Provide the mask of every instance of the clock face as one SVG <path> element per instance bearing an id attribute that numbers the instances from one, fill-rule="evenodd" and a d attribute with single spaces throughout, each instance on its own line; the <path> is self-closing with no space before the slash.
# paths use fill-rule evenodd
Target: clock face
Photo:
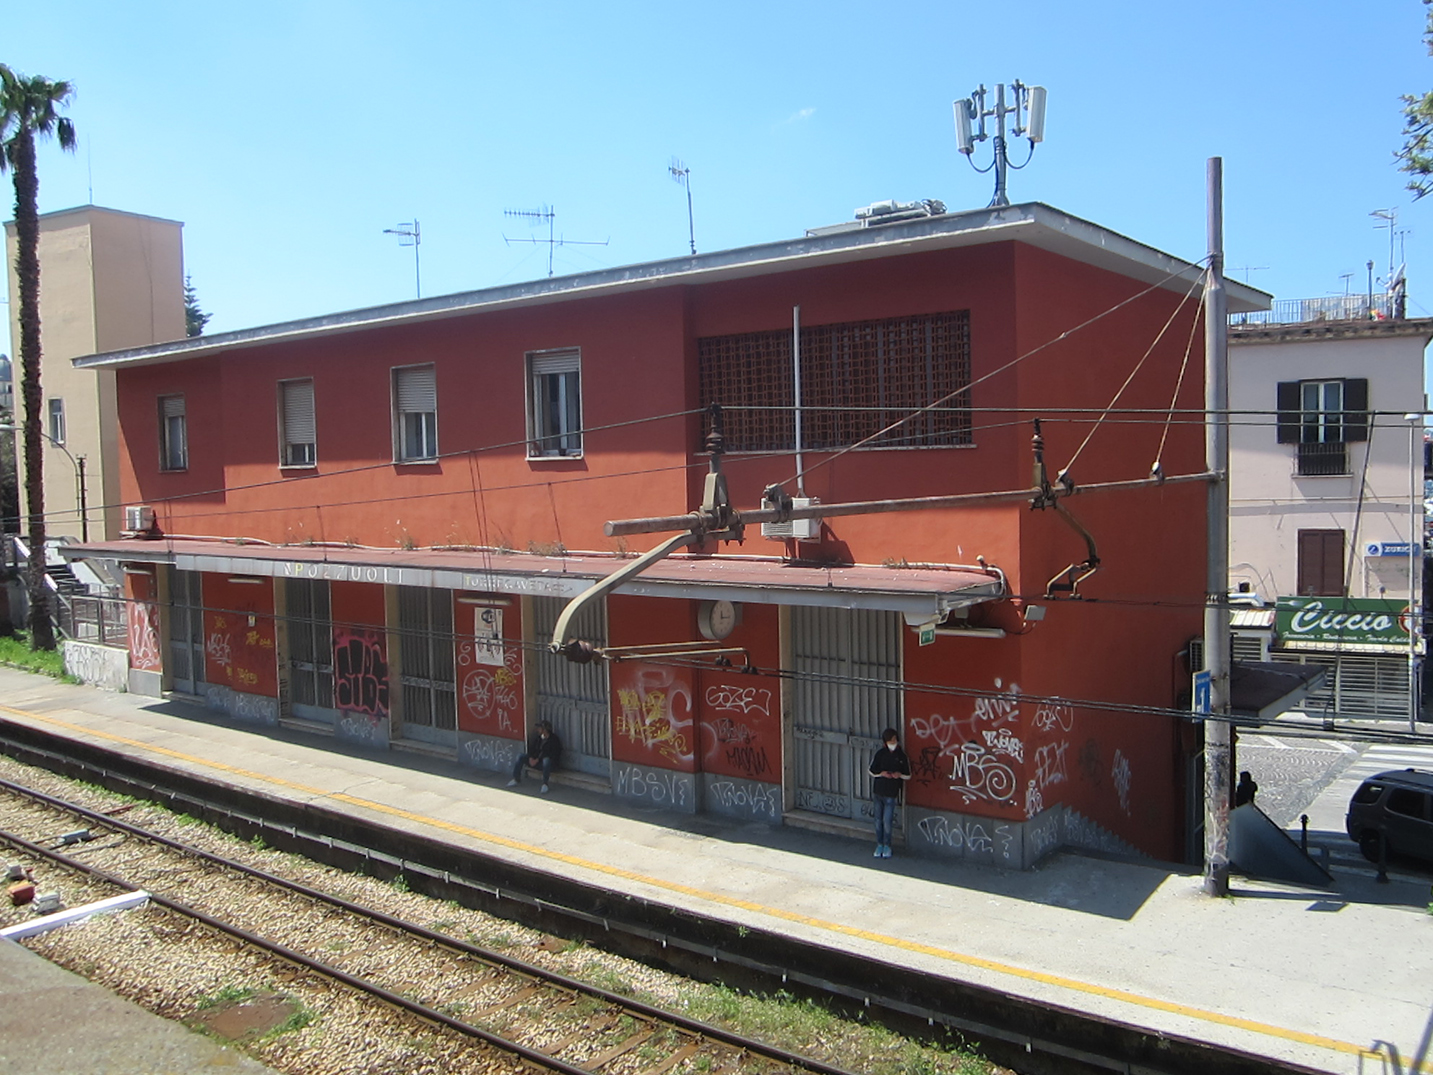
<path id="1" fill-rule="evenodd" d="M 703 602 L 699 608 L 698 623 L 701 634 L 709 640 L 722 640 L 729 636 L 738 624 L 740 618 L 739 607 L 730 601 L 720 600 L 709 602 Z"/>

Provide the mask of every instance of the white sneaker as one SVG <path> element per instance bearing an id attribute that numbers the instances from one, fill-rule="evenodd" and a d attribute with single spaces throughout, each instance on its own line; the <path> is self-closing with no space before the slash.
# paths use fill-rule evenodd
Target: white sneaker
<path id="1" fill-rule="evenodd" d="M 506 786 L 510 788 L 518 786 L 518 781 L 515 779 L 511 779 L 507 782 Z"/>
<path id="2" fill-rule="evenodd" d="M 549 794 L 549 787 L 547 784 L 543 784 L 540 789 L 540 793 L 545 794 Z"/>
<path id="3" fill-rule="evenodd" d="M 883 858 L 883 845 L 878 844 L 875 849 L 872 857 L 879 858 Z"/>

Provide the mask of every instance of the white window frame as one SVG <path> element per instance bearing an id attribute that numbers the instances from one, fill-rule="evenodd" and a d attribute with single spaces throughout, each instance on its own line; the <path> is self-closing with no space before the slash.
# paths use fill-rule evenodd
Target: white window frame
<path id="1" fill-rule="evenodd" d="M 66 426 L 64 404 L 63 398 L 57 397 L 51 397 L 48 401 L 48 422 L 49 436 L 52 442 L 58 445 L 64 445 L 66 441 Z"/>
<path id="2" fill-rule="evenodd" d="M 316 415 L 313 378 L 297 378 L 278 381 L 279 458 L 281 467 L 291 469 L 312 469 L 317 465 L 316 444 Z"/>
<path id="3" fill-rule="evenodd" d="M 526 377 L 528 460 L 581 458 L 583 453 L 580 349 L 575 347 L 529 352 L 525 357 Z"/>
<path id="4" fill-rule="evenodd" d="M 158 397 L 160 470 L 168 472 L 178 472 L 188 470 L 187 412 L 184 394 L 167 394 Z"/>
<path id="5" fill-rule="evenodd" d="M 433 363 L 393 367 L 391 380 L 393 427 L 393 455 L 395 463 L 432 463 L 437 461 L 438 453 L 436 370 Z M 417 443 L 410 446 L 409 433 L 417 434 Z"/>

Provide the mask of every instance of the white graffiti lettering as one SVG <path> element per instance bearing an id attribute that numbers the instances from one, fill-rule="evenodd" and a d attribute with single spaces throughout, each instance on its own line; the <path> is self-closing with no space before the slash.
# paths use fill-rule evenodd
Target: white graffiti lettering
<path id="1" fill-rule="evenodd" d="M 998 802 L 1008 802 L 1016 789 L 1016 779 L 1013 770 L 1008 766 L 998 761 L 978 743 L 968 742 L 962 745 L 960 753 L 954 756 L 951 789 L 961 794 L 967 803 L 980 799 Z"/>
<path id="2" fill-rule="evenodd" d="M 218 665 L 227 668 L 232 664 L 232 646 L 230 637 L 227 633 L 214 632 L 209 635 L 205 648 L 206 656 Z"/>
<path id="3" fill-rule="evenodd" d="M 1132 774 L 1130 763 L 1120 750 L 1116 748 L 1111 776 L 1118 795 L 1120 807 L 1127 816 L 1132 812 L 1129 799 Z"/>
<path id="4" fill-rule="evenodd" d="M 654 803 L 684 806 L 688 803 L 688 789 L 690 778 L 682 774 L 652 770 L 644 770 L 634 767 L 627 767 L 618 771 L 618 794 L 649 799 Z"/>
<path id="5" fill-rule="evenodd" d="M 1068 778 L 1066 759 L 1068 744 L 1067 740 L 1057 743 L 1047 744 L 1037 748 L 1034 756 L 1035 772 L 1034 778 L 1037 785 L 1042 790 L 1054 784 L 1065 782 Z"/>
<path id="6" fill-rule="evenodd" d="M 383 742 L 382 728 L 379 721 L 361 713 L 343 712 L 340 717 L 337 730 L 340 737 L 350 740 L 368 743 Z"/>
<path id="7" fill-rule="evenodd" d="M 918 823 L 917 830 L 928 843 L 936 846 L 979 853 L 994 850 L 990 834 L 985 822 L 952 820 L 942 816 L 927 816 Z"/>
<path id="8" fill-rule="evenodd" d="M 768 715 L 772 692 L 768 689 L 717 684 L 709 687 L 706 693 L 706 704 L 715 711 L 739 712 L 744 715 L 754 711 L 763 715 Z"/>
<path id="9" fill-rule="evenodd" d="M 781 788 L 777 785 L 744 783 L 740 784 L 730 781 L 718 781 L 711 784 L 710 789 L 713 798 L 721 808 L 730 812 L 749 813 L 756 816 L 768 817 L 774 820 L 781 816 Z"/>
<path id="10" fill-rule="evenodd" d="M 516 762 L 522 744 L 515 741 L 507 741 L 490 738 L 470 739 L 463 745 L 464 752 L 471 763 L 490 767 L 505 772 L 511 769 Z"/>
<path id="11" fill-rule="evenodd" d="M 1040 704 L 1031 723 L 1037 732 L 1048 732 L 1058 728 L 1067 733 L 1072 731 L 1074 722 L 1074 710 L 1072 706 L 1057 700 Z"/>
<path id="12" fill-rule="evenodd" d="M 982 733 L 987 750 L 995 754 L 1003 754 L 1023 763 L 1024 757 L 1024 743 L 1007 728 L 987 730 Z"/>
<path id="13" fill-rule="evenodd" d="M 1025 816 L 1030 819 L 1044 810 L 1043 794 L 1035 779 L 1028 780 L 1025 796 Z"/>
<path id="14" fill-rule="evenodd" d="M 141 669 L 153 669 L 159 667 L 160 661 L 158 638 L 158 615 L 157 606 L 149 602 L 137 601 L 129 609 L 128 632 L 132 666 Z"/>

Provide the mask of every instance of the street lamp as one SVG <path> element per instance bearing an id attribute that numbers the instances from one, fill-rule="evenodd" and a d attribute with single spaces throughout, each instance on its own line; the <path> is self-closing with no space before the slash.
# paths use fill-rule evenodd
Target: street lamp
<path id="1" fill-rule="evenodd" d="M 82 541 L 88 542 L 86 459 L 84 455 L 74 456 L 63 444 L 41 430 L 40 435 L 64 453 L 75 469 L 78 491 Z M 0 425 L 0 433 L 17 433 L 21 431 L 16 425 Z"/>

